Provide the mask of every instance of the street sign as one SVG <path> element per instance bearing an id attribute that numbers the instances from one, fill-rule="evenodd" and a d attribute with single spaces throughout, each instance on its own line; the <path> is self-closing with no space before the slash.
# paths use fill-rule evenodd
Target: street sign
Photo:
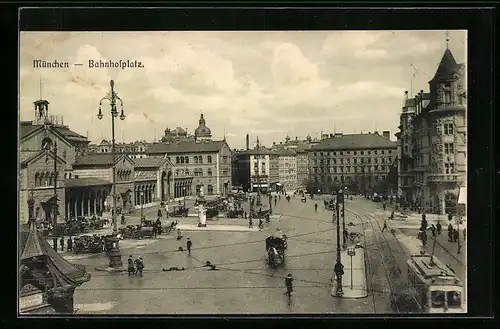
<path id="1" fill-rule="evenodd" d="M 347 250 L 347 254 L 350 256 L 351 264 L 350 265 L 351 269 L 351 281 L 350 279 L 351 287 L 351 291 L 353 288 L 353 270 L 352 257 L 355 256 L 356 252 L 354 248 L 353 247 L 349 247 Z"/>

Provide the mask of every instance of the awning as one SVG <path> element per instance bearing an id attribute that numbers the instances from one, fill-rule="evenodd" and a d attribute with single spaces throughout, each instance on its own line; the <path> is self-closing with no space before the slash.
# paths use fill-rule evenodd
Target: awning
<path id="1" fill-rule="evenodd" d="M 253 187 L 268 187 L 268 184 L 253 184 Z"/>
<path id="2" fill-rule="evenodd" d="M 458 200 L 457 204 L 467 204 L 467 188 L 465 187 L 460 187 L 459 191 Z"/>

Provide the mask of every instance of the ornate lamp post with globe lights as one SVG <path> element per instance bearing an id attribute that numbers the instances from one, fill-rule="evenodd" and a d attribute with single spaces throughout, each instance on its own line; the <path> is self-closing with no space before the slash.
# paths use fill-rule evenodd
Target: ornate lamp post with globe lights
<path id="1" fill-rule="evenodd" d="M 97 116 L 99 120 L 102 120 L 103 116 L 101 108 L 103 100 L 106 100 L 110 102 L 111 112 L 112 147 L 111 151 L 112 155 L 112 194 L 113 206 L 112 211 L 113 233 L 113 237 L 109 241 L 113 245 L 112 249 L 108 251 L 109 261 L 109 268 L 117 269 L 121 269 L 123 266 L 121 258 L 121 253 L 118 244 L 119 239 L 116 236 L 118 232 L 117 225 L 116 200 L 116 167 L 115 160 L 116 162 L 115 145 L 115 118 L 118 117 L 118 112 L 116 107 L 117 99 L 120 103 L 121 111 L 119 116 L 121 120 L 125 119 L 123 108 L 123 101 L 117 94 L 114 89 L 114 81 L 111 79 L 110 84 L 111 90 L 107 95 L 100 100 L 98 115 Z"/>

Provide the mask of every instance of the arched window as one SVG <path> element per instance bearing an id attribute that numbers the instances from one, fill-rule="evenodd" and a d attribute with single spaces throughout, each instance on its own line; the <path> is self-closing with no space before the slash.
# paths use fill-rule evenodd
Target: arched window
<path id="1" fill-rule="evenodd" d="M 194 156 L 194 160 L 197 165 L 199 163 L 198 158 L 197 156 Z"/>
<path id="2" fill-rule="evenodd" d="M 180 161 L 179 157 L 176 157 L 176 164 L 179 164 L 180 162 Z"/>
<path id="3" fill-rule="evenodd" d="M 212 185 L 208 185 L 207 187 L 207 191 L 208 195 L 212 195 L 213 193 L 213 187 Z"/>
<path id="4" fill-rule="evenodd" d="M 184 157 L 180 157 L 181 164 L 184 164 Z"/>
<path id="5" fill-rule="evenodd" d="M 44 186 L 49 186 L 49 182 L 50 176 L 49 172 L 45 172 L 44 175 Z"/>
<path id="6" fill-rule="evenodd" d="M 210 165 L 212 162 L 212 158 L 209 154 L 209 156 L 207 156 L 207 161 Z"/>
<path id="7" fill-rule="evenodd" d="M 189 159 L 186 155 L 185 158 L 185 160 L 184 160 L 186 164 L 189 164 Z"/>
<path id="8" fill-rule="evenodd" d="M 54 173 L 50 173 L 49 180 L 49 186 L 53 186 L 54 178 Z"/>
<path id="9" fill-rule="evenodd" d="M 52 148 L 52 140 L 48 137 L 47 137 L 42 140 L 42 147 L 40 147 L 44 150 L 47 150 Z"/>
<path id="10" fill-rule="evenodd" d="M 199 163 L 202 164 L 203 163 L 203 159 L 202 156 L 199 156 Z"/>
<path id="11" fill-rule="evenodd" d="M 207 176 L 212 176 L 212 170 L 213 169 L 209 168 L 207 170 Z"/>
<path id="12" fill-rule="evenodd" d="M 176 169 L 175 174 L 175 176 L 178 176 L 179 174 L 179 169 Z"/>
<path id="13" fill-rule="evenodd" d="M 72 177 L 72 173 L 69 173 L 69 179 L 73 178 Z"/>
<path id="14" fill-rule="evenodd" d="M 35 174 L 35 179 L 34 183 L 35 187 L 41 186 L 40 185 L 40 174 L 41 173 L 37 172 Z"/>
<path id="15" fill-rule="evenodd" d="M 187 176 L 190 174 L 189 170 L 190 169 L 186 168 L 185 173 Z"/>

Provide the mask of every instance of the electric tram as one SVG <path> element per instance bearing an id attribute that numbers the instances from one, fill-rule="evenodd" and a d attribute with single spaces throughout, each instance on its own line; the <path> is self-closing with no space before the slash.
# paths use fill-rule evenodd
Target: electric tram
<path id="1" fill-rule="evenodd" d="M 423 254 L 418 255 L 412 255 L 407 262 L 408 268 L 408 285 L 421 309 L 425 313 L 466 313 L 466 304 L 464 298 L 465 289 L 463 284 L 455 274 L 453 269 L 449 266 L 445 265 L 438 259 L 434 256 Z"/>

